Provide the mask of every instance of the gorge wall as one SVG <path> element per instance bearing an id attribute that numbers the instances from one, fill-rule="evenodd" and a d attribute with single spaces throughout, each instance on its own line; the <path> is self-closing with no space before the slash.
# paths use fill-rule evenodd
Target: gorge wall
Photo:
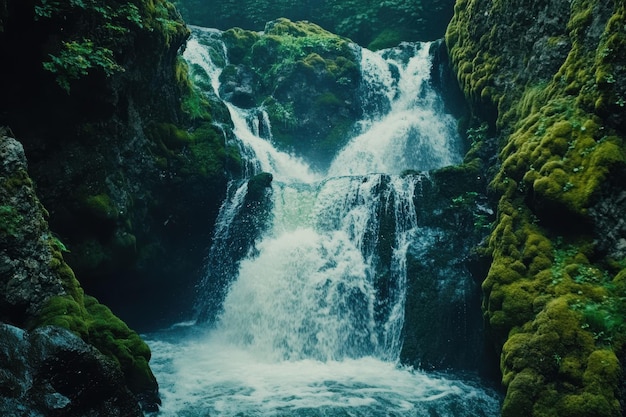
<path id="1" fill-rule="evenodd" d="M 224 114 L 195 94 L 187 78 L 187 69 L 177 53 L 188 37 L 188 30 L 173 6 L 167 2 L 122 1 L 118 2 L 24 2 L 4 1 L 3 30 L 0 34 L 2 56 L 11 58 L 0 81 L 4 92 L 0 123 L 9 127 L 24 146 L 39 198 L 50 214 L 50 226 L 67 248 L 65 256 L 87 291 L 97 293 L 102 300 L 123 313 L 133 325 L 147 325 L 143 317 L 150 316 L 164 322 L 180 315 L 186 296 L 191 292 L 225 187 L 228 171 L 238 173 L 238 155 L 225 149 L 223 132 L 214 125 Z"/>
<path id="2" fill-rule="evenodd" d="M 457 76 L 476 116 L 488 123 L 489 129 L 499 148 L 498 161 L 492 168 L 490 190 L 499 198 L 497 220 L 485 250 L 492 262 L 483 284 L 483 308 L 488 330 L 500 356 L 500 366 L 506 394 L 502 411 L 503 416 L 617 416 L 623 413 L 624 305 L 625 254 L 625 190 L 624 101 L 626 97 L 626 28 L 623 1 L 538 1 L 526 2 L 462 0 L 455 5 L 455 13 L 445 36 Z"/>

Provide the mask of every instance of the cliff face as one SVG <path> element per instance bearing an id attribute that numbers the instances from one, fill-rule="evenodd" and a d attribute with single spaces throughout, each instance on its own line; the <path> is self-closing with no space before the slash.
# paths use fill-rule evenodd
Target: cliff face
<path id="1" fill-rule="evenodd" d="M 0 82 L 5 95 L 0 110 L 0 125 L 9 126 L 23 144 L 39 197 L 50 214 L 50 226 L 68 248 L 66 258 L 88 292 L 121 311 L 127 319 L 138 325 L 147 323 L 141 317 L 151 317 L 155 323 L 166 317 L 179 319 L 191 295 L 211 232 L 212 225 L 224 193 L 228 168 L 237 169 L 237 156 L 225 150 L 223 133 L 213 126 L 214 115 L 221 113 L 196 94 L 187 78 L 187 70 L 178 53 L 190 33 L 173 6 L 165 1 L 63 2 L 18 1 L 2 1 L 3 29 L 0 33 L 0 52 L 11 59 Z"/>
<path id="2" fill-rule="evenodd" d="M 626 207 L 624 183 L 626 163 L 624 104 L 626 99 L 626 40 L 625 7 L 623 1 L 507 1 L 458 0 L 445 38 L 457 76 L 477 119 L 487 121 L 489 128 L 475 139 L 477 148 L 491 136 L 499 148 L 498 161 L 491 171 L 490 189 L 499 200 L 497 217 L 486 251 L 493 261 L 482 285 L 484 316 L 500 358 L 503 384 L 507 391 L 502 411 L 503 416 L 575 416 L 579 415 L 616 416 L 622 414 L 625 326 L 626 230 L 623 217 Z"/>

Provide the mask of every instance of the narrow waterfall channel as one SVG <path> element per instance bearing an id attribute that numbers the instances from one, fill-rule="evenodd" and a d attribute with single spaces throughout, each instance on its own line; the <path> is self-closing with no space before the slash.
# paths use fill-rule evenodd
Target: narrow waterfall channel
<path id="1" fill-rule="evenodd" d="M 226 102 L 232 119 L 236 144 L 246 158 L 246 179 L 265 171 L 273 175 L 267 208 L 263 212 L 246 213 L 246 181 L 232 181 L 217 222 L 204 282 L 199 285 L 197 309 L 206 319 L 181 324 L 145 336 L 153 352 L 151 364 L 159 382 L 163 403 L 158 416 L 498 416 L 499 396 L 477 383 L 404 367 L 400 363 L 406 292 L 406 250 L 423 233 L 417 225 L 414 195 L 422 177 L 404 171 L 421 172 L 461 162 L 461 148 L 454 118 L 444 112 L 441 99 L 429 84 L 431 61 L 430 44 L 408 44 L 375 53 L 364 49 L 360 51 L 363 94 L 372 94 L 372 103 L 383 103 L 366 110 L 356 132 L 324 172 L 315 171 L 306 160 L 277 150 L 271 142 L 271 126 L 262 108 L 244 110 Z M 219 97 L 219 74 L 227 58 L 217 30 L 194 27 L 184 55 L 189 64 L 201 68 L 215 93 Z"/>

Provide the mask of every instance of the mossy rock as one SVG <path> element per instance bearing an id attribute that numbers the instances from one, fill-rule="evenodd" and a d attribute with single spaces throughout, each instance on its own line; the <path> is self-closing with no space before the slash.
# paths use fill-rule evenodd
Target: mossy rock
<path id="1" fill-rule="evenodd" d="M 156 380 L 148 364 L 151 354 L 149 348 L 143 340 L 121 320 L 111 312 L 109 308 L 101 304 L 93 297 L 84 296 L 77 300 L 68 296 L 56 296 L 51 298 L 43 308 L 40 314 L 33 323 L 33 327 L 39 327 L 47 325 L 54 325 L 66 328 L 74 332 L 86 342 L 94 346 L 102 353 L 118 364 L 131 391 L 137 394 L 144 394 L 148 392 L 156 392 L 157 386 Z"/>
<path id="2" fill-rule="evenodd" d="M 619 2 L 536 2 L 524 8 L 513 2 L 500 1 L 488 3 L 459 0 L 446 34 L 452 64 L 474 114 L 493 124 L 498 136 L 499 157 L 489 189 L 499 198 L 497 222 L 489 239 L 489 252 L 493 259 L 490 271 L 483 285 L 485 313 L 497 351 L 502 351 L 501 369 L 507 392 L 502 410 L 503 416 L 620 415 L 619 368 L 614 355 L 622 350 L 625 338 L 623 288 L 612 283 L 624 267 L 607 258 L 608 252 L 596 246 L 602 229 L 591 214 L 606 196 L 623 194 L 623 174 L 626 168 L 626 152 L 623 116 L 619 122 L 616 114 L 623 111 L 626 60 L 612 51 L 624 51 L 626 27 L 615 23 L 625 16 L 625 5 Z M 536 20 L 540 15 L 551 22 Z"/>
<path id="3" fill-rule="evenodd" d="M 268 188 L 271 187 L 271 183 L 273 180 L 273 174 L 264 172 L 254 176 L 248 181 L 247 185 L 247 189 L 246 200 L 253 201 L 261 201 L 265 195 Z"/>
<path id="4" fill-rule="evenodd" d="M 357 55 L 351 41 L 333 34 L 310 22 L 298 21 L 294 22 L 284 18 L 268 22 L 262 35 L 256 34 L 247 35 L 239 29 L 228 30 L 224 34 L 225 43 L 237 51 L 247 48 L 246 53 L 231 66 L 226 67 L 222 76 L 223 80 L 233 80 L 241 78 L 241 74 L 248 74 L 246 83 L 237 83 L 235 90 L 245 90 L 245 99 L 232 103 L 249 107 L 254 104 L 261 104 L 269 116 L 275 146 L 288 152 L 295 151 L 317 163 L 326 164 L 342 146 L 362 112 L 357 91 L 360 75 Z M 232 95 L 231 100 L 237 97 Z"/>
<path id="5" fill-rule="evenodd" d="M 100 194 L 88 196 L 84 199 L 84 206 L 90 216 L 102 220 L 116 220 L 119 214 L 117 209 L 108 194 L 104 193 Z"/>

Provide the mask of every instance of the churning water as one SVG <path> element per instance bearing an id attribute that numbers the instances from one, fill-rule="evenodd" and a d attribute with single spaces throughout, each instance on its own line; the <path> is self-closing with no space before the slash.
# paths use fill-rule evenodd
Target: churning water
<path id="1" fill-rule="evenodd" d="M 454 118 L 442 111 L 441 100 L 429 85 L 431 61 L 428 44 L 404 44 L 400 47 L 376 53 L 360 49 L 363 94 L 381 102 L 359 123 L 358 132 L 338 154 L 326 173 L 312 171 L 306 161 L 275 149 L 268 137 L 271 129 L 262 109 L 242 110 L 226 102 L 233 121 L 237 144 L 249 161 L 249 176 L 262 172 L 273 173 L 270 208 L 259 228 L 250 227 L 252 219 L 245 215 L 246 182 L 232 182 L 219 216 L 205 278 L 200 287 L 199 310 L 213 309 L 214 314 L 208 323 L 188 322 L 145 336 L 153 352 L 151 366 L 159 381 L 162 400 L 159 416 L 498 416 L 500 401 L 498 395 L 474 382 L 407 368 L 399 364 L 406 293 L 406 249 L 419 235 L 413 197 L 420 177 L 400 174 L 405 170 L 424 171 L 461 162 Z M 217 95 L 220 71 L 227 61 L 219 31 L 195 27 L 183 58 L 200 69 Z"/>

